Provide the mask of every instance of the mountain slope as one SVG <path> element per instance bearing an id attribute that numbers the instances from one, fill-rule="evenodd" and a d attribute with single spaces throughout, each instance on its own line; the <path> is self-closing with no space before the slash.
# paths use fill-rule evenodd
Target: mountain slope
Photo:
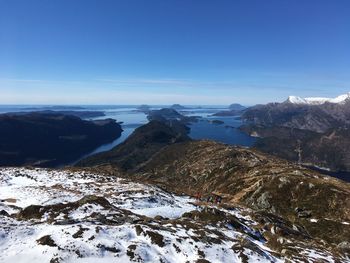
<path id="1" fill-rule="evenodd" d="M 240 129 L 251 135 L 258 137 L 254 147 L 264 152 L 278 156 L 291 161 L 299 162 L 302 164 L 326 168 L 332 171 L 350 171 L 350 153 L 348 149 L 350 149 L 350 129 L 336 129 L 330 130 L 324 133 L 318 133 L 310 131 L 290 128 L 286 127 L 270 127 L 250 125 L 246 125 L 240 128 Z"/>
<path id="2" fill-rule="evenodd" d="M 332 129 L 350 125 L 350 99 L 348 98 L 349 94 L 348 94 L 337 97 L 336 99 L 322 102 L 311 103 L 318 100 L 316 99 L 308 98 L 309 102 L 304 99 L 296 97 L 291 97 L 286 101 L 282 103 L 271 103 L 264 105 L 256 105 L 245 110 L 242 116 L 242 119 L 249 122 L 257 125 L 272 126 L 280 126 L 308 130 L 322 133 Z M 333 101 L 340 101 L 337 103 L 331 102 Z"/>
<path id="3" fill-rule="evenodd" d="M 101 159 L 97 163 L 88 159 L 84 161 L 84 166 L 89 168 L 92 172 L 102 172 L 108 175 L 122 177 L 145 183 L 154 184 L 167 191 L 194 196 L 200 193 L 204 201 L 221 196 L 225 205 L 232 206 L 240 206 L 251 209 L 254 213 L 250 217 L 259 222 L 259 227 L 273 229 L 274 234 L 266 233 L 262 236 L 267 240 L 266 246 L 279 251 L 286 251 L 296 257 L 296 253 L 292 251 L 290 245 L 303 244 L 307 240 L 308 245 L 330 249 L 332 255 L 346 255 L 348 246 L 346 241 L 350 233 L 350 184 L 318 173 L 253 149 L 231 146 L 210 141 L 200 141 L 182 140 L 169 143 L 159 144 L 157 137 L 149 136 L 144 144 L 138 144 L 137 151 L 142 152 L 152 149 L 151 154 L 144 155 L 130 166 L 126 168 L 124 161 L 120 162 L 120 156 L 113 157 L 113 153 L 117 153 L 123 149 L 134 149 L 135 142 L 139 140 L 130 139 L 107 154 L 108 160 Z M 172 128 L 161 123 L 143 126 L 151 134 L 155 133 L 158 127 L 167 130 Z M 144 142 L 145 137 L 138 131 L 134 136 Z M 128 155 L 133 160 L 133 155 Z"/>
<path id="4" fill-rule="evenodd" d="M 91 262 L 188 262 L 192 263 L 227 262 L 348 262 L 350 258 L 332 246 L 328 247 L 310 237 L 301 227 L 265 212 L 255 212 L 250 209 L 233 206 L 209 204 L 198 202 L 191 198 L 170 193 L 154 186 L 131 182 L 117 177 L 112 178 L 103 172 L 93 173 L 87 170 L 63 170 L 59 171 L 38 169 L 8 168 L 0 168 L 0 183 L 0 238 L 1 262 Z"/>
<path id="5" fill-rule="evenodd" d="M 177 131 L 178 130 L 187 130 L 185 129 L 173 129 L 162 122 L 158 121 L 150 121 L 149 123 L 138 128 L 130 135 L 126 141 L 109 151 L 94 155 L 80 161 L 76 166 L 91 166 L 105 164 L 111 164 L 117 166 L 123 170 L 132 170 L 140 164 L 148 160 L 152 155 L 156 153 L 162 148 L 167 145 L 179 142 L 190 140 L 190 139 L 187 135 Z M 182 124 L 178 124 L 178 126 L 182 126 Z"/>
<path id="6" fill-rule="evenodd" d="M 74 116 L 51 112 L 49 113 L 30 113 L 17 115 L 5 114 L 0 115 L 0 166 L 28 165 L 33 165 L 49 167 L 58 165 L 75 160 L 82 155 L 94 149 L 102 144 L 109 142 L 119 137 L 122 131 L 121 126 L 113 120 L 110 119 L 97 121 L 86 121 Z"/>
<path id="7" fill-rule="evenodd" d="M 342 187 L 343 182 L 317 173 L 308 169 L 299 167 L 291 163 L 260 152 L 239 147 L 235 147 L 208 141 L 192 141 L 171 145 L 164 148 L 150 160 L 137 170 L 140 176 L 180 191 L 185 191 L 189 193 L 200 190 L 209 193 L 214 191 L 224 194 L 226 201 L 241 201 L 246 204 L 264 210 L 264 204 L 250 202 L 250 198 L 258 188 L 253 188 L 251 192 L 247 191 L 247 186 L 259 185 L 270 189 L 275 198 L 269 198 L 272 203 L 267 207 L 269 211 L 274 212 L 283 216 L 287 215 L 296 217 L 294 210 L 302 201 L 315 207 L 315 213 L 323 212 L 325 217 L 335 217 L 350 221 L 350 203 L 344 199 L 350 192 L 349 183 Z M 325 189 L 318 192 L 316 185 L 322 188 L 326 184 L 331 185 L 345 195 L 337 194 L 332 197 L 331 191 L 327 196 L 337 203 L 335 210 L 323 211 L 324 206 L 327 206 L 328 199 L 325 204 L 322 200 L 313 203 L 317 198 L 321 198 L 321 193 L 326 195 Z M 285 190 L 285 186 L 291 191 L 295 190 L 296 201 L 295 206 L 278 199 L 285 197 L 285 192 L 279 190 Z M 298 184 L 303 181 L 307 185 L 312 182 L 315 188 L 310 189 L 310 193 L 298 191 L 304 191 Z M 291 182 L 287 184 L 283 183 L 283 177 Z M 317 194 L 308 201 L 313 191 Z M 278 188 L 279 182 L 283 185 L 283 188 Z"/>
<path id="8" fill-rule="evenodd" d="M 269 127 L 274 126 L 278 126 L 301 129 L 308 130 L 321 133 L 333 128 L 348 125 L 349 119 L 344 114 L 347 110 L 346 105 L 332 108 L 325 105 L 320 106 L 316 105 L 311 106 L 302 104 L 280 103 L 271 103 L 264 105 L 259 105 L 246 109 L 241 117 L 244 121 L 252 123 L 256 125 L 260 125 Z"/>
<path id="9" fill-rule="evenodd" d="M 304 234 L 300 233 L 293 237 L 294 242 L 302 242 L 307 235 L 308 243 L 318 246 L 325 244 L 335 253 L 346 253 L 346 249 L 341 249 L 350 234 L 349 221 L 350 223 L 350 185 L 341 181 L 295 165 L 286 161 L 256 151 L 238 147 L 234 147 L 208 141 L 190 141 L 168 145 L 164 147 L 157 153 L 141 164 L 131 173 L 120 175 L 137 181 L 155 184 L 168 191 L 193 195 L 200 192 L 204 199 L 216 194 L 222 197 L 225 204 L 246 206 L 255 211 L 261 211 L 254 215 L 254 219 L 264 221 L 263 225 L 270 223 L 279 229 L 280 233 L 273 237 L 265 236 L 270 241 L 266 244 L 272 247 L 276 246 L 276 238 L 287 238 L 290 234 L 284 227 L 288 226 L 292 229 L 306 230 Z M 102 171 L 113 176 L 120 168 L 112 165 L 104 164 L 92 169 L 92 171 Z M 278 244 L 279 250 L 290 249 L 286 244 Z"/>
<path id="10" fill-rule="evenodd" d="M 350 222 L 350 184 L 301 168 L 287 162 L 255 151 L 223 145 L 207 141 L 199 142 L 187 142 L 166 147 L 140 170 L 140 177 L 166 187 L 166 189 L 181 192 L 192 193 L 199 190 L 205 197 L 213 193 L 223 196 L 225 203 L 245 205 L 255 210 L 266 211 L 300 226 L 308 232 L 312 241 L 321 240 L 330 245 L 336 246 L 345 241 L 350 234 L 350 226 L 342 222 Z"/>
<path id="11" fill-rule="evenodd" d="M 303 99 L 291 97 L 286 101 L 282 103 L 271 103 L 264 105 L 259 105 L 249 108 L 243 113 L 242 118 L 247 124 L 240 129 L 258 138 L 254 147 L 265 152 L 290 160 L 297 161 L 310 165 L 319 166 L 330 169 L 333 171 L 350 171 L 350 156 L 348 151 L 350 142 L 349 136 L 350 122 L 350 105 L 349 94 L 339 96 L 335 99 L 323 100 L 318 100 L 314 98 Z M 302 154 L 299 156 L 296 150 Z"/>

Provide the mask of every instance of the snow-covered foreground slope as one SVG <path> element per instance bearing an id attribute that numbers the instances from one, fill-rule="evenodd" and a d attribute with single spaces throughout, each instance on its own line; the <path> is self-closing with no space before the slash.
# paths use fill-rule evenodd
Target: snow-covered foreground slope
<path id="1" fill-rule="evenodd" d="M 81 172 L 60 171 L 40 169 L 2 168 L 0 174 L 0 262 L 133 262 L 284 262 L 282 258 L 267 247 L 261 233 L 255 229 L 257 222 L 253 221 L 244 209 L 227 209 L 195 204 L 195 200 L 185 196 L 177 196 L 153 186 L 129 182 L 122 179 Z M 323 251 L 299 249 L 311 262 L 322 259 L 332 263 L 332 257 Z"/>

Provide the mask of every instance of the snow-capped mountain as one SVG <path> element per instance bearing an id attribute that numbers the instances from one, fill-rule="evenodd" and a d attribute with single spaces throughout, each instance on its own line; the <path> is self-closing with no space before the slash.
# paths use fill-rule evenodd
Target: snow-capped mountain
<path id="1" fill-rule="evenodd" d="M 350 100 L 350 92 L 347 93 L 334 98 L 312 97 L 307 98 L 303 98 L 296 96 L 289 96 L 286 102 L 294 104 L 298 104 L 315 105 L 320 105 L 326 103 L 326 102 L 331 103 L 343 104 L 347 101 Z"/>
<path id="2" fill-rule="evenodd" d="M 247 127 L 243 128 L 251 135 L 259 136 L 259 140 L 260 150 L 277 155 L 282 158 L 298 160 L 295 151 L 295 142 L 300 141 L 304 148 L 302 153 L 304 162 L 314 165 L 328 168 L 334 170 L 345 170 L 350 171 L 350 157 L 348 150 L 350 146 L 350 92 L 332 99 L 328 98 L 302 98 L 294 96 L 290 96 L 287 100 L 281 103 L 270 103 L 263 105 L 257 105 L 249 108 L 244 111 L 241 117 L 246 123 Z"/>

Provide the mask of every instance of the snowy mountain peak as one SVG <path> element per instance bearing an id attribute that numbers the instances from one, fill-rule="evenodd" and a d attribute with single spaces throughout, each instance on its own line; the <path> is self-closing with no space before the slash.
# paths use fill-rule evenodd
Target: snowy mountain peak
<path id="1" fill-rule="evenodd" d="M 350 100 L 350 92 L 347 93 L 334 98 L 312 97 L 307 98 L 303 98 L 295 96 L 289 96 L 287 100 L 284 102 L 295 104 L 317 105 L 320 105 L 326 103 L 326 102 L 331 103 L 344 104 L 346 101 Z"/>
<path id="2" fill-rule="evenodd" d="M 286 102 L 288 102 L 294 104 L 303 104 L 308 103 L 303 98 L 295 96 L 289 96 Z"/>
<path id="3" fill-rule="evenodd" d="M 348 93 L 341 95 L 331 100 L 330 102 L 335 103 L 344 103 L 350 99 L 350 92 L 348 92 Z"/>

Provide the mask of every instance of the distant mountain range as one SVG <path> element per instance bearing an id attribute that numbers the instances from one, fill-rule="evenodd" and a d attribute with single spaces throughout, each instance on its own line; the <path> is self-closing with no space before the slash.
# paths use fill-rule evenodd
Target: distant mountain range
<path id="1" fill-rule="evenodd" d="M 319 98 L 308 98 L 304 99 L 290 96 L 285 102 L 279 103 L 271 103 L 264 105 L 257 105 L 249 108 L 242 113 L 242 118 L 247 124 L 241 129 L 259 138 L 255 146 L 261 150 L 291 160 L 298 160 L 303 163 L 315 165 L 336 170 L 343 170 L 350 171 L 350 93 L 339 96 L 335 99 Z"/>
<path id="2" fill-rule="evenodd" d="M 327 98 L 317 97 L 303 98 L 295 96 L 289 96 L 286 102 L 292 103 L 295 104 L 300 104 L 315 105 L 319 105 L 327 103 L 332 103 L 343 104 L 350 100 L 350 92 L 339 96 L 335 98 Z"/>
<path id="3" fill-rule="evenodd" d="M 347 127 L 350 123 L 350 99 L 346 98 L 346 94 L 338 97 L 343 99 L 332 100 L 333 102 L 313 98 L 303 99 L 296 99 L 296 97 L 289 97 L 284 103 L 271 103 L 264 105 L 257 105 L 249 108 L 243 113 L 242 118 L 247 121 L 252 122 L 257 125 L 272 126 L 281 126 L 309 130 L 321 133 L 328 131 L 330 129 Z M 333 101 L 339 101 L 336 103 Z"/>
<path id="4" fill-rule="evenodd" d="M 242 110 L 246 109 L 246 107 L 242 105 L 237 103 L 234 103 L 228 106 L 229 110 Z"/>
<path id="5" fill-rule="evenodd" d="M 242 104 L 235 103 L 230 105 L 229 104 L 228 110 L 220 111 L 216 113 L 213 114 L 213 116 L 236 116 L 241 114 L 246 108 L 247 107 L 240 105 Z"/>
<path id="6" fill-rule="evenodd" d="M 76 110 L 56 110 L 58 109 L 52 110 L 43 110 L 39 109 L 41 110 L 35 110 L 28 112 L 29 111 L 10 112 L 5 114 L 10 115 L 26 115 L 34 112 L 38 114 L 41 114 L 50 115 L 48 114 L 57 115 L 57 114 L 74 116 L 84 119 L 99 117 L 105 116 L 105 113 L 102 111 Z"/>

